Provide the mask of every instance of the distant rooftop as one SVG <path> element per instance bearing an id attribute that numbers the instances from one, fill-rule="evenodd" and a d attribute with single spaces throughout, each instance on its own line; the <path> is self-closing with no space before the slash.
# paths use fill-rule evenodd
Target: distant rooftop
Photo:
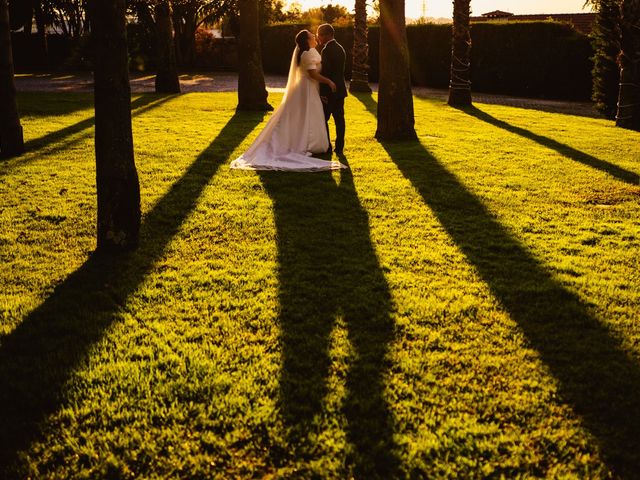
<path id="1" fill-rule="evenodd" d="M 497 10 L 495 11 L 494 11 L 482 14 L 482 17 L 489 18 L 505 18 L 510 17 L 515 15 L 513 13 Z"/>

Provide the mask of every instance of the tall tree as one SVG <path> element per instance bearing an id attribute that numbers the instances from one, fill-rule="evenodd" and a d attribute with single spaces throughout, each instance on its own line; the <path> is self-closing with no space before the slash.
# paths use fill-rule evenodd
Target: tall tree
<path id="1" fill-rule="evenodd" d="M 259 33 L 259 13 L 258 0 L 238 0 L 240 37 L 238 43 L 239 76 L 238 81 L 238 110 L 247 110 L 268 111 L 274 109 L 267 101 L 268 95 L 265 84 L 262 62 Z"/>
<path id="2" fill-rule="evenodd" d="M 380 20 L 381 24 L 380 35 L 380 58 L 379 93 L 376 137 L 380 140 L 403 140 L 416 139 L 415 124 L 410 72 L 408 43 L 406 33 L 405 10 L 405 0 L 380 0 Z"/>
<path id="3" fill-rule="evenodd" d="M 593 82 L 592 100 L 596 103 L 596 108 L 608 118 L 613 119 L 616 115 L 619 90 L 620 70 L 617 63 L 617 59 L 620 49 L 619 39 L 620 17 L 620 9 L 619 0 L 599 0 L 596 6 L 596 19 L 592 36 L 592 40 L 594 51 L 592 76 Z"/>
<path id="4" fill-rule="evenodd" d="M 176 61 L 174 36 L 171 17 L 171 6 L 169 0 L 158 0 L 154 8 L 155 14 L 156 46 L 157 56 L 157 69 L 155 81 L 155 89 L 157 93 L 180 93 L 180 86 Z"/>
<path id="5" fill-rule="evenodd" d="M 470 72 L 471 60 L 470 8 L 470 0 L 454 0 L 453 22 L 452 35 L 452 57 L 451 61 L 449 95 L 448 104 L 456 106 L 467 106 L 472 104 Z"/>
<path id="6" fill-rule="evenodd" d="M 88 3 L 94 52 L 95 143 L 98 211 L 97 228 L 97 252 L 116 252 L 132 249 L 138 246 L 141 214 L 139 182 L 134 159 L 131 119 L 131 107 L 125 15 L 125 0 L 93 0 Z"/>
<path id="7" fill-rule="evenodd" d="M 39 47 L 39 54 L 41 57 L 41 64 L 46 64 L 48 59 L 48 43 L 46 30 L 48 25 L 51 23 L 51 17 L 48 10 L 41 0 L 34 0 L 34 15 L 36 23 L 37 32 Z"/>
<path id="8" fill-rule="evenodd" d="M 616 120 L 616 125 L 625 128 L 640 130 L 640 0 L 622 0 L 621 9 L 621 45 L 619 58 L 620 70 L 620 87 Z"/>
<path id="9" fill-rule="evenodd" d="M 372 92 L 368 82 L 368 37 L 366 0 L 355 0 L 354 42 L 353 47 L 353 62 L 350 89 L 351 92 Z"/>
<path id="10" fill-rule="evenodd" d="M 77 42 L 87 31 L 88 24 L 86 21 L 87 8 L 93 0 L 47 0 L 46 2 L 49 6 L 53 19 L 53 24 L 64 33 L 63 34 Z"/>
<path id="11" fill-rule="evenodd" d="M 19 30 L 24 27 L 24 34 L 31 34 L 35 0 L 7 0 L 8 7 L 9 11 L 10 25 L 11 30 Z"/>
<path id="12" fill-rule="evenodd" d="M 7 0 L 0 0 L 0 154 L 5 157 L 14 156 L 23 153 L 24 149 L 23 133 L 17 106 L 17 97 L 14 79 L 14 74 L 11 39 L 9 12 Z"/>
<path id="13" fill-rule="evenodd" d="M 337 23 L 340 19 L 345 19 L 349 20 L 351 16 L 348 9 L 341 5 L 329 3 L 329 4 L 319 7 L 322 15 L 322 19 L 323 23 L 327 23 L 332 24 Z"/>
<path id="14" fill-rule="evenodd" d="M 199 27 L 208 22 L 212 22 L 223 17 L 232 6 L 235 0 L 172 0 L 172 10 L 173 24 L 175 35 L 177 59 L 178 64 L 184 66 L 192 66 L 195 60 L 196 46 L 196 32 Z"/>

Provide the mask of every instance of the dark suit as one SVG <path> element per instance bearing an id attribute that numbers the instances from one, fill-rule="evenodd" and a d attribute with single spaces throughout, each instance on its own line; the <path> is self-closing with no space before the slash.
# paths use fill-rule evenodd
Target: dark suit
<path id="1" fill-rule="evenodd" d="M 335 151 L 342 151 L 344 147 L 345 128 L 344 107 L 344 100 L 347 95 L 347 90 L 344 78 L 344 73 L 346 56 L 343 48 L 336 40 L 330 40 L 324 47 L 321 52 L 322 62 L 322 75 L 332 80 L 336 85 L 337 89 L 335 93 L 331 91 L 330 87 L 325 84 L 320 84 L 320 95 L 327 98 L 327 102 L 323 104 L 326 123 L 333 114 L 333 116 L 336 127 L 336 132 Z M 327 135 L 329 135 L 328 122 L 327 124 Z"/>

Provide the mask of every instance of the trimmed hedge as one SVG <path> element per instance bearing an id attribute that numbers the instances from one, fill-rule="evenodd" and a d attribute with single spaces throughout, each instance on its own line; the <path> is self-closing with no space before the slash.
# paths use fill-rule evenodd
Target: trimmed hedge
<path id="1" fill-rule="evenodd" d="M 264 71 L 267 73 L 287 75 L 290 66 L 292 54 L 295 47 L 295 37 L 298 32 L 308 26 L 298 24 L 283 24 L 261 28 L 261 51 Z"/>
<path id="2" fill-rule="evenodd" d="M 45 68 L 48 66 L 57 66 L 65 64 L 72 55 L 73 51 L 73 46 L 71 41 L 68 37 L 57 34 L 51 34 L 47 35 L 47 46 L 48 54 L 46 59 L 40 41 L 36 34 L 29 35 L 22 32 L 12 32 L 11 36 L 14 66 L 18 71 Z"/>
<path id="3" fill-rule="evenodd" d="M 44 54 L 39 37 L 35 34 L 26 34 L 22 32 L 11 33 L 14 65 L 17 71 L 51 70 L 55 71 L 74 70 L 91 70 L 93 62 L 90 39 L 88 34 L 77 40 L 62 34 L 47 34 L 47 54 Z M 129 23 L 127 27 L 128 48 L 130 68 L 137 71 L 155 70 L 154 47 L 154 38 L 141 25 Z"/>
<path id="4" fill-rule="evenodd" d="M 472 27 L 472 37 L 474 41 L 472 52 L 472 80 L 477 90 L 529 96 L 588 100 L 591 95 L 592 46 L 588 37 L 577 32 L 570 25 L 554 22 L 538 22 L 534 23 L 476 24 Z"/>
<path id="5" fill-rule="evenodd" d="M 588 37 L 575 31 L 569 24 L 545 21 L 539 22 L 480 23 L 472 24 L 472 76 L 473 88 L 477 91 L 535 97 L 542 97 L 578 100 L 588 100 L 591 94 L 592 48 Z M 412 81 L 417 85 L 439 88 L 448 88 L 451 48 L 451 25 L 408 25 L 407 30 L 411 60 Z M 289 66 L 295 35 L 305 25 L 279 25 L 266 27 L 262 31 L 263 60 L 266 73 L 286 74 Z M 369 27 L 369 48 L 370 80 L 375 83 L 378 79 L 379 27 Z M 352 27 L 338 27 L 336 31 L 336 38 L 344 47 L 347 52 L 346 73 L 350 76 L 353 36 Z"/>
<path id="6" fill-rule="evenodd" d="M 522 22 L 490 23 L 472 23 L 472 79 L 474 91 L 508 94 L 522 96 L 582 100 L 589 100 L 592 88 L 592 60 L 593 52 L 589 38 L 575 31 L 570 25 L 556 22 Z M 446 89 L 449 81 L 451 42 L 451 25 L 408 25 L 407 30 L 411 60 L 412 79 L 415 85 Z M 261 30 L 263 63 L 266 72 L 287 75 L 296 34 L 305 25 L 286 24 L 266 27 Z M 87 44 L 73 45 L 68 38 L 57 35 L 48 35 L 49 49 L 48 68 L 89 68 L 90 58 Z M 233 68 L 237 54 L 234 43 L 225 41 L 224 45 L 203 43 L 198 50 L 197 66 L 206 69 Z M 153 70 L 152 38 L 137 26 L 128 25 L 131 68 L 138 70 Z M 12 35 L 15 65 L 19 70 L 45 66 L 38 56 L 37 37 L 17 33 Z M 378 81 L 379 27 L 369 27 L 369 49 L 370 81 Z M 353 31 L 351 27 L 337 27 L 336 36 L 347 52 L 346 76 L 350 77 Z"/>

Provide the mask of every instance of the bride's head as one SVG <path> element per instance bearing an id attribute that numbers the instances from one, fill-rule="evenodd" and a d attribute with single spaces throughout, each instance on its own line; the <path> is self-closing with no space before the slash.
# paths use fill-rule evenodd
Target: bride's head
<path id="1" fill-rule="evenodd" d="M 299 50 L 297 60 L 298 64 L 299 64 L 303 52 L 307 51 L 312 48 L 316 48 L 317 44 L 316 38 L 314 34 L 307 30 L 302 30 L 297 34 L 295 38 L 296 44 Z"/>

